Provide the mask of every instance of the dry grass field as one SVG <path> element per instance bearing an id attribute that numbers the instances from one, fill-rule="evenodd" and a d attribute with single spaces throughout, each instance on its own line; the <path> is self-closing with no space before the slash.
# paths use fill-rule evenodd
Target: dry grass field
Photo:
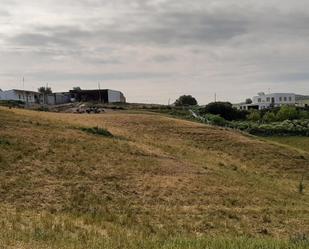
<path id="1" fill-rule="evenodd" d="M 308 181 L 309 153 L 304 150 L 297 150 L 236 132 L 158 115 L 118 112 L 95 115 L 49 113 L 0 108 L 0 248 L 148 248 L 182 249 L 187 248 L 273 248 L 309 248 L 309 185 Z M 106 137 L 86 132 L 84 128 L 103 127 L 112 133 L 114 137 Z M 304 192 L 299 194 L 299 184 L 304 175 Z"/>

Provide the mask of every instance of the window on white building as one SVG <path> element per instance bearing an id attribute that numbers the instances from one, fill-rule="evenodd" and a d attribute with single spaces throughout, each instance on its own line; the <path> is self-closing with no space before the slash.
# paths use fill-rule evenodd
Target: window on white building
<path id="1" fill-rule="evenodd" d="M 282 102 L 282 97 L 279 97 L 279 101 Z"/>
<path id="2" fill-rule="evenodd" d="M 269 98 L 268 96 L 266 101 L 269 102 L 270 102 L 270 96 Z"/>
<path id="3" fill-rule="evenodd" d="M 261 98 L 258 98 L 258 102 L 261 103 Z"/>
<path id="4" fill-rule="evenodd" d="M 286 102 L 287 101 L 287 97 L 284 97 L 284 101 Z"/>
<path id="5" fill-rule="evenodd" d="M 292 101 L 292 97 L 289 97 L 289 101 L 291 102 Z"/>

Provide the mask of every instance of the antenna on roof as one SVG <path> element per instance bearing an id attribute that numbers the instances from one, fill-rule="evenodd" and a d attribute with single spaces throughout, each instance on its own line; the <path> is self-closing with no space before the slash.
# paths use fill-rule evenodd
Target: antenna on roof
<path id="1" fill-rule="evenodd" d="M 217 96 L 216 92 L 214 96 L 215 102 L 217 102 Z"/>

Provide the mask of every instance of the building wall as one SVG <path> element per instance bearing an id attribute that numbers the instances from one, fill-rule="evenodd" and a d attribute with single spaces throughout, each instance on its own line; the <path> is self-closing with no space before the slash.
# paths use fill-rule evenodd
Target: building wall
<path id="1" fill-rule="evenodd" d="M 45 104 L 50 105 L 58 105 L 65 104 L 70 102 L 70 96 L 69 94 L 59 93 L 52 93 L 54 94 L 49 94 L 45 96 Z M 42 100 L 43 102 L 43 98 L 42 96 Z"/>
<path id="2" fill-rule="evenodd" d="M 16 94 L 14 90 L 7 90 L 9 91 L 5 91 L 1 92 L 1 99 L 4 100 L 16 100 L 16 101 L 20 100 L 18 95 Z"/>
<path id="3" fill-rule="evenodd" d="M 6 91 L 0 92 L 1 100 L 6 100 L 21 101 L 31 104 L 36 103 L 38 96 L 39 98 L 39 94 L 36 94 L 36 93 L 19 90 L 10 90 Z M 36 97 L 37 95 L 37 98 Z"/>
<path id="4" fill-rule="evenodd" d="M 65 104 L 70 102 L 70 95 L 68 94 L 59 93 L 55 93 L 56 104 L 58 105 L 61 104 Z"/>
<path id="5" fill-rule="evenodd" d="M 115 103 L 119 102 L 117 103 L 121 102 L 121 92 L 112 90 L 108 90 L 108 102 L 111 103 Z"/>
<path id="6" fill-rule="evenodd" d="M 2 91 L 0 91 L 0 100 L 5 100 L 4 96 L 4 92 Z"/>
<path id="7" fill-rule="evenodd" d="M 305 99 L 301 100 L 298 100 L 296 104 L 297 106 L 302 107 L 308 107 L 309 105 L 309 99 Z"/>

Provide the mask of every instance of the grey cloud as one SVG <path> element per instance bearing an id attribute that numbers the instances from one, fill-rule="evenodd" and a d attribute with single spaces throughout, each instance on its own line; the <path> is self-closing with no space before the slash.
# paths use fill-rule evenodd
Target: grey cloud
<path id="1" fill-rule="evenodd" d="M 55 34 L 49 35 L 42 34 L 38 33 L 23 33 L 25 34 L 20 34 L 10 39 L 9 41 L 17 45 L 29 46 L 38 47 L 42 46 L 43 47 L 49 45 L 71 46 L 75 42 L 71 42 L 73 41 L 69 39 L 69 36 L 63 36 Z"/>
<path id="2" fill-rule="evenodd" d="M 289 0 L 263 0 L 256 2 L 252 0 L 197 0 L 193 1 L 183 0 L 115 0 L 111 1 L 99 0 L 65 0 L 61 2 L 57 0 L 39 1 L 34 8 L 25 8 L 29 12 L 25 23 L 16 17 L 26 6 L 25 1 L 3 0 L 1 4 L 3 15 L 10 14 L 14 16 L 2 27 L 0 21 L 0 37 L 2 70 L 12 70 L 29 72 L 33 81 L 49 81 L 58 82 L 65 81 L 96 82 L 101 80 L 112 81 L 122 81 L 145 82 L 161 96 L 163 91 L 154 84 L 160 81 L 162 85 L 170 85 L 170 91 L 176 93 L 190 91 L 200 83 L 195 92 L 219 91 L 216 87 L 237 92 L 242 91 L 242 87 L 249 89 L 254 88 L 253 94 L 261 87 L 268 88 L 272 83 L 282 87 L 291 84 L 291 91 L 296 83 L 300 86 L 309 79 L 306 69 L 308 64 L 309 49 L 307 45 L 309 41 L 309 9 L 304 7 L 307 2 L 303 0 L 293 3 Z M 6 81 L 2 79 L 0 86 L 4 88 Z M 144 67 L 151 72 L 139 72 Z M 102 68 L 111 73 L 103 73 Z M 58 20 L 57 10 L 61 11 Z M 41 24 L 36 21 L 42 17 Z M 52 67 L 56 72 L 49 72 Z M 166 73 L 167 65 L 170 72 Z"/>
<path id="3" fill-rule="evenodd" d="M 98 82 L 96 81 L 116 80 L 114 81 L 123 80 L 127 80 L 148 79 L 146 80 L 153 79 L 168 78 L 173 76 L 175 73 L 163 73 L 141 72 L 130 72 L 108 73 L 75 73 L 57 72 L 53 72 L 47 71 L 45 72 L 34 72 L 26 74 L 34 80 L 41 81 L 49 81 L 47 80 L 54 81 L 61 80 L 65 81 L 69 80 L 80 81 L 91 81 Z"/>
<path id="4" fill-rule="evenodd" d="M 297 36 L 309 35 L 309 29 L 307 24 L 309 21 L 309 16 L 301 13 L 297 13 L 286 14 L 276 13 L 276 18 L 272 17 L 270 12 L 260 13 L 253 12 L 251 15 L 240 13 L 239 9 L 227 11 L 220 10 L 213 12 L 202 11 L 182 12 L 156 12 L 149 16 L 141 16 L 129 14 L 115 20 L 113 24 L 100 26 L 89 24 L 82 28 L 78 26 L 38 26 L 30 33 L 23 33 L 16 36 L 9 41 L 19 45 L 32 46 L 40 46 L 55 45 L 80 48 L 83 43 L 87 46 L 97 45 L 97 42 L 101 42 L 119 44 L 146 44 L 171 46 L 180 45 L 201 45 L 205 44 L 210 45 L 226 44 L 231 40 L 237 37 L 254 34 L 267 33 L 265 36 Z M 135 23 L 132 27 L 128 28 L 126 23 Z"/>
<path id="5" fill-rule="evenodd" d="M 178 45 L 212 43 L 217 42 L 223 42 L 246 32 L 247 28 L 247 21 L 235 18 L 221 18 L 205 13 L 200 13 L 167 13 L 155 15 L 148 23 L 148 25 L 139 25 L 129 30 L 122 28 L 124 26 L 122 22 L 109 26 L 97 29 L 93 29 L 91 26 L 86 30 L 79 27 L 38 27 L 30 33 L 24 33 L 17 35 L 9 40 L 10 43 L 27 46 L 41 46 L 56 45 L 69 47 L 81 45 L 84 42 L 89 42 L 89 45 L 98 41 L 112 42 L 119 44 L 142 44 L 140 43 L 149 44 Z"/>
<path id="6" fill-rule="evenodd" d="M 112 64 L 116 65 L 118 64 L 122 64 L 124 63 L 120 60 L 115 58 L 102 58 L 100 57 L 98 58 L 87 57 L 83 59 L 85 60 L 85 61 L 90 63 L 106 65 L 108 64 Z"/>
<path id="7" fill-rule="evenodd" d="M 307 72 L 292 72 L 290 73 L 283 73 L 276 75 L 272 77 L 272 80 L 276 82 L 291 82 L 308 81 L 309 83 L 309 73 Z"/>
<path id="8" fill-rule="evenodd" d="M 154 56 L 148 60 L 150 61 L 160 63 L 175 61 L 176 61 L 176 57 L 172 55 L 167 55 L 161 54 L 159 55 Z"/>
<path id="9" fill-rule="evenodd" d="M 5 18 L 10 16 L 11 14 L 6 10 L 1 10 L 0 8 L 0 18 L 6 17 Z"/>

